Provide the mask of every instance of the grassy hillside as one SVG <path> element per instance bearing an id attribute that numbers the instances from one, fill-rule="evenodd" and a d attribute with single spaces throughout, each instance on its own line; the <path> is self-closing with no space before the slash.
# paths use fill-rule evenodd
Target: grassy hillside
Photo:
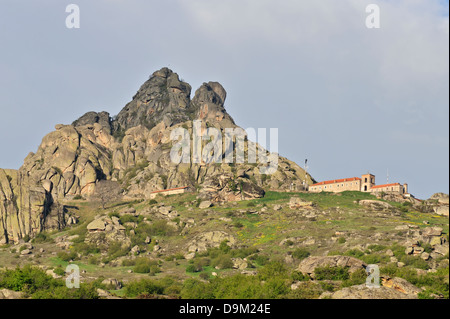
<path id="1" fill-rule="evenodd" d="M 107 290 L 113 295 L 132 298 L 160 295 L 165 296 L 195 298 L 226 298 L 230 297 L 255 298 L 317 298 L 324 292 L 365 282 L 365 274 L 360 272 L 350 276 L 345 269 L 342 274 L 326 272 L 322 280 L 312 280 L 296 270 L 300 261 L 309 256 L 345 255 L 359 258 L 365 262 L 379 265 L 385 275 L 402 277 L 426 290 L 419 295 L 423 298 L 440 295 L 448 298 L 448 255 L 426 261 L 420 258 L 405 254 L 405 244 L 413 232 L 419 232 L 426 227 L 438 226 L 442 228 L 443 236 L 448 240 L 448 218 L 415 210 L 410 206 L 388 201 L 392 208 L 385 210 L 370 209 L 358 203 L 362 200 L 377 200 L 374 196 L 362 192 L 326 193 L 294 193 L 269 191 L 264 198 L 248 201 L 218 205 L 205 209 L 199 209 L 195 194 L 183 194 L 157 198 L 153 201 L 129 201 L 110 203 L 104 211 L 99 203 L 77 200 L 66 203 L 69 213 L 79 216 L 79 222 L 61 232 L 43 233 L 30 242 L 33 246 L 31 254 L 21 255 L 21 245 L 0 247 L 0 266 L 11 269 L 29 264 L 38 265 L 44 270 L 63 275 L 65 267 L 70 263 L 76 263 L 82 271 L 82 282 L 89 282 Z M 120 242 L 97 246 L 84 242 L 88 233 L 86 226 L 98 216 L 118 217 L 131 243 L 125 247 Z M 201 234 L 221 231 L 233 237 L 236 242 L 231 248 L 225 241 L 195 255 L 194 259 L 186 259 L 189 247 Z M 313 203 L 312 207 L 291 210 L 288 203 L 293 196 Z M 123 289 L 107 289 L 99 283 L 106 278 L 114 278 L 123 283 Z M 165 208 L 171 205 L 177 216 L 163 218 L 157 213 L 163 203 Z M 245 269 L 234 269 L 235 260 L 246 263 Z M 123 214 L 123 210 L 135 208 L 134 214 Z M 131 248 L 139 246 L 140 254 L 132 253 Z M 299 289 L 291 290 L 291 284 L 299 282 Z M 423 243 L 425 251 L 432 249 Z M 388 256 L 388 250 L 393 251 L 393 256 Z M 151 239 L 150 243 L 144 243 L 147 237 Z M 70 244 L 63 248 L 61 242 Z M 403 267 L 398 267 L 398 262 L 404 263 Z"/>

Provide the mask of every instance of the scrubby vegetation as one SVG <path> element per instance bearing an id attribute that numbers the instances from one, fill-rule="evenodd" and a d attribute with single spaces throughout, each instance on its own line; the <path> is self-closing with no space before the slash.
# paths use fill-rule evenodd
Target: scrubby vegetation
<path id="1" fill-rule="evenodd" d="M 315 269 L 314 281 L 309 275 L 298 271 L 298 264 L 311 256 L 341 255 L 355 257 L 366 263 L 379 265 L 382 276 L 400 277 L 423 289 L 419 298 L 448 298 L 448 256 L 434 254 L 430 260 L 405 253 L 404 238 L 427 227 L 422 220 L 443 228 L 442 241 L 448 240 L 448 229 L 445 219 L 415 211 L 410 205 L 392 204 L 394 215 L 365 209 L 357 202 L 364 199 L 374 199 L 373 195 L 350 192 L 339 194 L 278 193 L 268 191 L 264 198 L 213 206 L 206 210 L 195 209 L 202 201 L 193 194 L 160 196 L 153 200 L 131 200 L 108 204 L 106 210 L 88 201 L 72 201 L 70 214 L 80 216 L 78 223 L 61 232 L 43 232 L 32 238 L 23 238 L 24 244 L 0 246 L 0 265 L 8 263 L 9 271 L 0 271 L 1 288 L 22 291 L 30 298 L 90 298 L 97 294 L 97 288 L 107 289 L 109 293 L 126 298 L 317 298 L 325 293 L 365 283 L 367 275 L 363 269 L 350 273 L 346 267 L 324 267 Z M 27 270 L 13 274 L 15 265 L 26 262 L 40 263 L 64 278 L 66 264 L 77 263 L 89 278 L 80 291 L 67 290 L 63 280 L 36 274 Z M 127 237 L 125 241 L 100 232 L 90 233 L 85 227 L 100 215 L 123 226 L 122 233 Z M 233 236 L 236 242 L 218 241 L 190 255 L 190 245 L 194 245 L 198 235 L 217 231 Z M 294 196 L 314 203 L 314 208 L 301 211 L 289 208 L 289 199 Z M 123 288 L 107 287 L 99 283 L 104 276 L 118 278 L 123 284 Z M 33 276 L 36 286 L 14 285 L 12 278 L 29 278 Z M 433 254 L 435 248 L 427 241 L 421 241 L 417 243 L 426 253 Z M 159 211 L 162 207 L 176 213 L 163 216 Z M 25 253 L 31 243 L 33 255 Z M 43 257 L 37 251 L 44 247 Z M 404 228 L 405 223 L 414 227 Z M 405 213 L 400 207 L 408 207 Z"/>
<path id="2" fill-rule="evenodd" d="M 3 288 L 18 292 L 21 292 L 34 299 L 97 299 L 98 295 L 96 291 L 97 288 L 101 287 L 100 283 L 96 281 L 86 284 L 80 284 L 80 288 L 76 289 L 67 288 L 64 280 L 59 279 L 55 279 L 48 275 L 42 270 L 27 264 L 26 266 L 12 270 L 0 270 L 0 288 Z"/>

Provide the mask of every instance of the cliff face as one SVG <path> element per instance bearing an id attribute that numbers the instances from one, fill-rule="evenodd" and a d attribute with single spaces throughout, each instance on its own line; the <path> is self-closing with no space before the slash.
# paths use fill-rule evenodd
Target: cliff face
<path id="1" fill-rule="evenodd" d="M 64 211 L 64 201 L 78 195 L 88 198 L 95 194 L 96 184 L 101 180 L 118 181 L 123 189 L 123 194 L 131 197 L 148 198 L 150 191 L 183 186 L 191 186 L 199 189 L 199 196 L 216 201 L 240 200 L 264 196 L 263 188 L 287 190 L 294 184 L 299 190 L 306 173 L 295 163 L 280 157 L 277 171 L 270 175 L 261 174 L 260 169 L 263 163 L 227 164 L 184 163 L 176 165 L 171 161 L 170 152 L 174 142 L 170 138 L 172 130 L 179 128 L 186 129 L 192 137 L 194 120 L 202 120 L 202 133 L 209 127 L 214 127 L 222 131 L 226 128 L 239 128 L 225 109 L 226 91 L 218 82 L 204 83 L 196 92 L 194 98 L 190 99 L 191 87 L 169 69 L 165 68 L 155 72 L 141 87 L 134 97 L 113 120 L 107 112 L 88 112 L 70 125 L 56 125 L 55 130 L 44 137 L 36 153 L 30 153 L 19 170 L 0 170 L 0 242 L 15 242 L 27 235 L 32 237 L 42 230 L 64 228 L 68 218 Z M 312 183 L 311 176 L 306 176 L 307 183 Z"/>

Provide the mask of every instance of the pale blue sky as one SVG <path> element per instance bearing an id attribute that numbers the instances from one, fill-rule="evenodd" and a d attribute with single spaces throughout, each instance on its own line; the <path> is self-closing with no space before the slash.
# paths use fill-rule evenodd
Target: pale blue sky
<path id="1" fill-rule="evenodd" d="M 302 165 L 307 157 L 310 172 L 316 180 L 322 180 L 358 176 L 369 171 L 377 176 L 377 184 L 385 183 L 387 169 L 392 182 L 409 182 L 410 192 L 420 198 L 427 198 L 435 192 L 449 192 L 449 82 L 448 1 L 430 0 L 369 1 L 361 0 L 334 1 L 262 0 L 98 0 L 82 1 L 40 0 L 0 0 L 0 168 L 19 168 L 28 152 L 36 150 L 43 136 L 53 130 L 56 123 L 68 124 L 88 111 L 107 111 L 114 115 L 130 100 L 140 86 L 155 70 L 168 66 L 193 86 L 193 92 L 204 82 L 217 80 L 229 92 L 225 108 L 242 128 L 279 127 L 279 153 Z M 365 6 L 370 3 L 379 4 L 381 11 L 381 28 L 369 30 L 365 26 Z M 71 3 L 79 5 L 81 12 L 81 28 L 69 30 L 65 26 L 65 6 Z"/>

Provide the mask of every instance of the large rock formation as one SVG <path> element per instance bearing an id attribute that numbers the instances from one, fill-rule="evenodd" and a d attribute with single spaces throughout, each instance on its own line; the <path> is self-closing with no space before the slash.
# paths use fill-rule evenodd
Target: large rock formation
<path id="1" fill-rule="evenodd" d="M 32 236 L 45 229 L 59 229 L 64 227 L 67 219 L 63 204 L 64 200 L 79 196 L 88 198 L 95 194 L 96 185 L 102 180 L 119 181 L 125 196 L 148 198 L 151 191 L 185 186 L 200 189 L 200 197 L 213 201 L 230 201 L 263 197 L 265 188 L 288 191 L 294 185 L 301 185 L 304 180 L 312 184 L 312 180 L 297 164 L 282 157 L 278 161 L 278 169 L 271 175 L 261 173 L 260 168 L 267 165 L 261 162 L 237 164 L 194 162 L 191 155 L 190 163 L 174 164 L 171 159 L 170 152 L 174 143 L 171 139 L 173 129 L 183 128 L 192 136 L 194 128 L 192 120 L 202 120 L 201 134 L 206 134 L 211 126 L 223 133 L 226 128 L 239 128 L 225 109 L 226 91 L 218 82 L 204 83 L 196 92 L 194 99 L 190 99 L 191 87 L 169 69 L 165 68 L 155 72 L 141 87 L 133 98 L 116 117 L 111 118 L 107 112 L 88 112 L 70 125 L 56 124 L 55 130 L 44 137 L 36 153 L 30 153 L 19 170 L 0 170 L 0 242 L 17 241 L 28 235 Z M 245 141 L 246 153 L 255 142 Z M 204 140 L 202 146 L 210 141 Z"/>

